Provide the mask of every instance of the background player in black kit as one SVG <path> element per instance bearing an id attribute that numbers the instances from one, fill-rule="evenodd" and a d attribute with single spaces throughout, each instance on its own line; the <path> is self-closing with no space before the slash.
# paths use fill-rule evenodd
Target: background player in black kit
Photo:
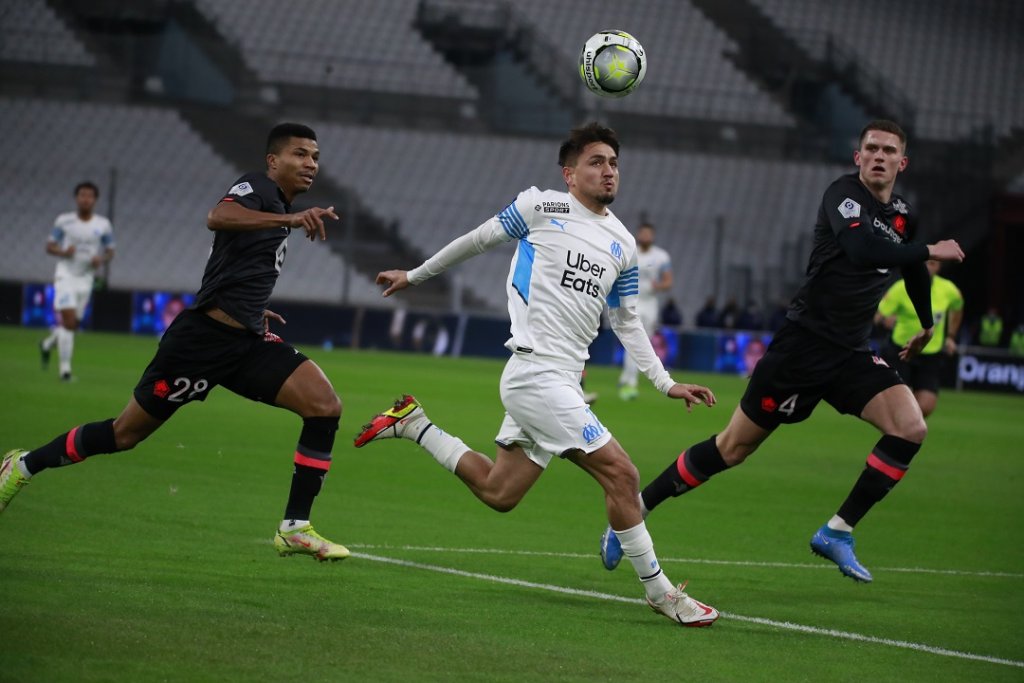
<path id="1" fill-rule="evenodd" d="M 116 419 L 83 424 L 32 451 L 13 450 L 6 455 L 0 468 L 0 512 L 31 478 L 44 469 L 78 463 L 90 456 L 128 450 L 153 433 L 185 403 L 203 400 L 217 384 L 245 397 L 291 410 L 304 419 L 294 457 L 294 471 L 284 519 L 273 542 L 280 554 L 305 553 L 323 561 L 347 558 L 349 550 L 318 535 L 309 523 L 310 509 L 330 465 L 332 449 L 341 411 L 341 403 L 320 367 L 269 331 L 269 319 L 285 322 L 266 307 L 283 263 L 290 229 L 301 228 L 310 240 L 327 238 L 323 218 L 337 219 L 332 206 L 291 213 L 292 199 L 309 189 L 318 171 L 319 150 L 314 131 L 303 125 L 287 122 L 274 127 L 267 139 L 265 172 L 248 173 L 237 180 L 208 215 L 207 226 L 216 235 L 194 308 L 182 312 L 164 334 L 157 352 L 141 378 L 127 406 Z"/>
<path id="2" fill-rule="evenodd" d="M 961 261 L 964 255 L 956 241 L 945 240 L 929 245 L 911 242 L 917 230 L 916 217 L 904 199 L 892 193 L 897 174 L 907 167 L 905 132 L 892 121 L 873 121 L 863 129 L 854 161 L 860 172 L 842 176 L 826 189 L 815 226 L 814 243 L 805 282 L 791 302 L 785 325 L 775 336 L 751 378 L 745 393 L 725 430 L 689 448 L 640 493 L 644 515 L 666 499 L 691 491 L 714 475 L 747 459 L 778 425 L 804 421 L 822 398 L 840 412 L 855 415 L 877 427 L 882 435 L 868 457 L 866 466 L 840 510 L 810 539 L 812 552 L 835 562 L 844 575 L 869 583 L 872 575 L 855 559 L 852 529 L 875 503 L 882 499 L 903 476 L 928 431 L 915 397 L 896 372 L 870 351 L 867 344 L 876 307 L 891 282 L 890 268 L 900 267 L 922 328 L 899 353 L 904 359 L 915 355 L 931 339 L 933 323 L 926 260 Z M 606 568 L 613 569 L 623 554 L 610 528 L 602 538 L 601 555 Z"/>

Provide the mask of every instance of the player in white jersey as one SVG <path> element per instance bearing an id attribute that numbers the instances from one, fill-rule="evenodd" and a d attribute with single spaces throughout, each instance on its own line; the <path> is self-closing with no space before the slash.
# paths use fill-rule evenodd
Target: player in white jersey
<path id="1" fill-rule="evenodd" d="M 68 382 L 72 377 L 71 363 L 75 334 L 91 297 L 96 270 L 114 257 L 114 240 L 110 220 L 93 212 L 100 193 L 97 186 L 87 181 L 78 184 L 75 188 L 76 211 L 58 215 L 46 246 L 46 252 L 58 258 L 54 284 L 54 307 L 59 318 L 57 325 L 40 344 L 40 349 L 43 367 L 47 368 L 53 344 L 57 344 L 61 379 Z"/>
<path id="2" fill-rule="evenodd" d="M 506 284 L 512 336 L 505 345 L 512 354 L 501 377 L 500 394 L 506 413 L 495 440 L 498 447 L 495 461 L 471 449 L 460 439 L 435 427 L 414 397 L 406 395 L 366 426 L 355 442 L 357 448 L 382 437 L 414 439 L 487 505 L 501 512 L 515 508 L 555 455 L 570 460 L 595 478 L 603 488 L 610 523 L 629 546 L 627 553 L 645 588 L 651 609 L 685 626 L 709 626 L 718 616 L 718 611 L 687 596 L 682 586 L 674 587 L 661 570 L 638 506 L 638 472 L 627 454 L 585 402 L 579 382 L 590 344 L 597 335 L 602 311 L 607 304 L 613 329 L 657 388 L 672 398 L 683 399 L 687 405 L 716 402 L 713 393 L 704 386 L 676 383 L 658 360 L 635 310 L 638 293 L 636 241 L 608 208 L 618 189 L 618 142 L 612 130 L 593 123 L 574 130 L 560 149 L 559 162 L 569 192 L 525 190 L 499 214 L 441 249 L 422 265 L 410 271 L 390 270 L 378 274 L 377 283 L 386 285 L 385 296 L 420 283 L 477 254 L 513 240 L 519 240 Z"/>
<path id="3" fill-rule="evenodd" d="M 638 229 L 636 235 L 639 288 L 636 305 L 638 315 L 649 338 L 653 337 L 657 330 L 660 314 L 660 293 L 670 290 L 673 283 L 670 254 L 662 248 L 654 245 L 655 227 L 646 221 Z M 619 380 L 619 397 L 624 400 L 631 400 L 637 397 L 638 366 L 632 356 L 626 351 L 623 358 L 623 367 Z"/>

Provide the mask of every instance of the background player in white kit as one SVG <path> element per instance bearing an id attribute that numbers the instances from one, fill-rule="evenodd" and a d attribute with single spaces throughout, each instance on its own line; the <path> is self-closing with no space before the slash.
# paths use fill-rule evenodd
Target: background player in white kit
<path id="1" fill-rule="evenodd" d="M 501 378 L 500 393 L 506 414 L 495 440 L 499 448 L 494 462 L 432 424 L 414 397 L 405 395 L 389 410 L 375 417 L 355 439 L 357 448 L 379 438 L 408 438 L 425 448 L 437 462 L 460 478 L 481 501 L 498 511 L 509 511 L 522 499 L 555 455 L 568 459 L 594 477 L 604 489 L 608 517 L 641 580 L 651 609 L 685 626 L 708 626 L 719 617 L 718 611 L 687 596 L 682 586 L 674 587 L 661 570 L 639 509 L 637 468 L 585 402 L 579 381 L 606 302 L 614 331 L 658 389 L 670 397 L 712 406 L 715 395 L 703 386 L 675 383 L 657 358 L 635 310 L 637 287 L 636 241 L 608 208 L 618 189 L 618 141 L 613 131 L 596 123 L 573 130 L 560 149 L 559 162 L 569 192 L 525 190 L 497 216 L 452 242 L 413 271 L 391 270 L 378 274 L 377 283 L 387 285 L 384 296 L 424 281 L 474 255 L 517 238 L 518 244 L 507 282 L 512 337 L 505 345 L 512 353 Z"/>
<path id="2" fill-rule="evenodd" d="M 671 266 L 671 258 L 667 251 L 655 245 L 655 227 L 647 222 L 643 222 L 638 229 L 636 235 L 639 287 L 636 306 L 638 314 L 649 339 L 657 332 L 660 316 L 660 294 L 671 289 L 673 282 Z M 626 351 L 623 355 L 623 367 L 619 380 L 619 395 L 622 400 L 631 400 L 637 398 L 639 369 L 636 362 Z"/>
<path id="3" fill-rule="evenodd" d="M 43 367 L 47 367 L 53 344 L 58 346 L 60 379 L 68 382 L 72 377 L 72 359 L 74 336 L 91 297 L 96 270 L 114 257 L 114 240 L 111 223 L 107 218 L 93 212 L 100 192 L 93 182 L 84 181 L 75 186 L 74 195 L 77 207 L 75 212 L 60 214 L 57 218 L 46 246 L 47 253 L 57 257 L 54 286 L 54 307 L 58 316 L 58 323 L 49 336 L 39 343 Z"/>

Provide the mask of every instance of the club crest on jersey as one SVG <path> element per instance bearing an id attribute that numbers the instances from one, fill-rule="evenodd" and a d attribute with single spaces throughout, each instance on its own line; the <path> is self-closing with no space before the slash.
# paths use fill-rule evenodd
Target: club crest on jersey
<path id="1" fill-rule="evenodd" d="M 228 194 L 231 195 L 244 196 L 250 194 L 254 191 L 249 182 L 242 182 L 235 185 L 229 190 Z"/>
<path id="2" fill-rule="evenodd" d="M 621 259 L 623 255 L 622 245 L 617 241 L 612 241 L 610 248 L 610 254 L 617 259 Z"/>
<path id="3" fill-rule="evenodd" d="M 844 218 L 848 219 L 860 216 L 861 210 L 860 204 L 849 198 L 845 198 L 837 208 L 839 212 Z"/>

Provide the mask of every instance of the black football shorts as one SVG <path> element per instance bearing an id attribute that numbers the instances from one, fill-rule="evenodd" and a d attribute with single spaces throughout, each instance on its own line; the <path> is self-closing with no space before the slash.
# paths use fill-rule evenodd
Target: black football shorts
<path id="1" fill-rule="evenodd" d="M 156 353 L 134 390 L 134 397 L 145 411 L 158 419 L 165 420 L 186 403 L 204 400 L 215 386 L 221 385 L 235 393 L 255 401 L 272 404 L 285 381 L 307 358 L 289 344 L 279 340 L 269 341 L 247 330 L 234 328 L 213 319 L 199 311 L 191 309 L 182 312 L 164 333 Z"/>
<path id="2" fill-rule="evenodd" d="M 883 351 L 883 356 L 897 371 L 906 383 L 915 391 L 923 390 L 939 394 L 941 378 L 945 367 L 947 356 L 941 352 L 932 354 L 920 354 L 908 361 L 900 360 L 898 356 L 901 347 L 897 347 L 891 343 Z"/>
<path id="3" fill-rule="evenodd" d="M 787 322 L 774 337 L 763 358 L 758 362 L 740 404 L 743 411 L 751 420 L 763 428 L 771 430 L 781 424 L 797 423 L 808 418 L 822 398 L 840 413 L 858 415 L 874 396 L 888 388 L 903 383 L 899 375 L 886 361 L 869 351 L 853 351 L 812 333 L 795 323 Z"/>

